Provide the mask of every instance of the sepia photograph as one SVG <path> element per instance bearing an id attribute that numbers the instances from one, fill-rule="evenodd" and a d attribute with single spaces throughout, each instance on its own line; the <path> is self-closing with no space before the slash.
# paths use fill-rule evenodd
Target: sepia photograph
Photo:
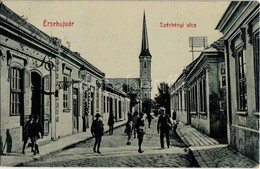
<path id="1" fill-rule="evenodd" d="M 92 0 L 0 0 L 0 167 L 48 167 L 157 168 L 260 168 L 259 145 L 260 100 L 259 11 L 259 1 L 197 0 Z"/>

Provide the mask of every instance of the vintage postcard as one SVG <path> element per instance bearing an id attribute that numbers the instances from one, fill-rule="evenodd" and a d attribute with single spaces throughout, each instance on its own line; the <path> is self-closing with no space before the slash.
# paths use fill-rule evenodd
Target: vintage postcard
<path id="1" fill-rule="evenodd" d="M 0 127 L 0 167 L 110 167 L 195 168 L 259 168 L 259 117 L 260 111 L 259 90 L 259 1 L 170 1 L 166 0 L 138 1 L 111 0 L 107 1 L 71 0 L 58 1 L 40 0 L 36 1 L 26 0 L 0 0 Z"/>

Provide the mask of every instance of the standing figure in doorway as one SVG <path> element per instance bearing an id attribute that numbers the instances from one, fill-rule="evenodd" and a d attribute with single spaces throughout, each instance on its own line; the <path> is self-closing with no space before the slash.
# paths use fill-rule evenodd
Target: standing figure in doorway
<path id="1" fill-rule="evenodd" d="M 95 141 L 93 149 L 94 152 L 97 153 L 101 154 L 100 150 L 99 150 L 100 148 L 101 140 L 104 133 L 104 129 L 102 120 L 100 118 L 101 116 L 98 112 L 95 116 L 96 118 L 93 122 L 91 128 L 91 132 L 94 137 L 95 137 Z"/>
<path id="2" fill-rule="evenodd" d="M 34 119 L 33 120 L 33 115 L 29 115 L 29 119 L 26 123 L 24 129 L 24 137 L 22 138 L 24 138 L 23 142 L 24 140 L 22 154 L 25 154 L 25 148 L 27 143 L 29 139 L 30 138 L 32 146 L 31 145 L 31 150 L 33 153 L 34 149 L 33 151 L 33 146 L 32 131 L 32 126 Z"/>
<path id="3" fill-rule="evenodd" d="M 166 109 L 162 107 L 161 109 L 160 107 L 161 114 L 158 119 L 157 130 L 158 133 L 160 133 L 160 140 L 161 148 L 164 149 L 164 136 L 166 137 L 167 145 L 168 149 L 170 145 L 169 134 L 169 132 L 172 128 L 172 123 L 168 115 L 166 114 L 165 113 Z"/>
<path id="4" fill-rule="evenodd" d="M 143 116 L 144 116 L 144 113 L 140 112 L 139 115 L 138 119 L 137 120 L 136 127 L 137 131 L 138 145 L 139 149 L 138 150 L 139 153 L 143 153 L 144 152 L 141 147 L 142 143 L 143 143 L 143 139 L 145 132 L 145 124 L 144 122 L 145 120 Z"/>
<path id="5" fill-rule="evenodd" d="M 108 120 L 109 131 L 109 135 L 113 135 L 113 130 L 114 126 L 115 118 L 113 115 L 113 113 L 110 113 Z"/>

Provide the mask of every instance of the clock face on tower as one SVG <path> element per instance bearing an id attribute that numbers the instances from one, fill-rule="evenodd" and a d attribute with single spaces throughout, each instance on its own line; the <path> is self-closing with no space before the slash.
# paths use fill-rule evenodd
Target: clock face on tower
<path id="1" fill-rule="evenodd" d="M 143 82 L 142 80 L 142 86 L 150 86 L 150 82 L 148 80 L 144 80 Z"/>

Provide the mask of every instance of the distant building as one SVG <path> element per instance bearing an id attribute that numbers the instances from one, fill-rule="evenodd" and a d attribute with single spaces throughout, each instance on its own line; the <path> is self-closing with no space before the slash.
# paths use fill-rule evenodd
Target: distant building
<path id="1" fill-rule="evenodd" d="M 223 51 L 223 40 L 220 39 L 213 44 L 208 48 L 203 51 L 198 58 L 189 65 L 186 68 L 176 81 L 170 88 L 171 100 L 171 109 L 172 113 L 176 113 L 177 120 L 181 121 L 187 124 L 190 124 L 202 132 L 215 138 L 226 138 L 226 123 L 225 90 L 226 85 L 225 76 L 225 65 Z M 222 43 L 222 49 L 220 48 Z"/>
<path id="2" fill-rule="evenodd" d="M 259 2 L 255 1 L 235 1 L 230 3 L 227 9 L 217 25 L 216 29 L 223 33 L 225 42 L 225 54 L 227 81 L 227 112 L 228 142 L 230 146 L 246 156 L 254 160 L 259 163 L 259 131 L 260 99 L 259 101 L 260 94 L 259 92 L 260 88 L 259 84 L 260 80 L 259 43 Z"/>
<path id="3" fill-rule="evenodd" d="M 148 99 L 149 101 L 151 98 L 151 88 L 152 90 L 151 81 L 151 65 L 152 55 L 150 54 L 148 42 L 148 36 L 146 22 L 145 14 L 144 12 L 143 21 L 142 40 L 141 52 L 139 56 L 140 70 L 140 77 L 138 78 L 107 78 L 108 83 L 112 84 L 115 88 L 119 89 L 123 89 L 123 85 L 129 85 L 132 91 L 136 92 L 138 95 L 140 100 L 138 109 L 140 110 L 141 106 L 142 106 L 142 102 Z"/>

